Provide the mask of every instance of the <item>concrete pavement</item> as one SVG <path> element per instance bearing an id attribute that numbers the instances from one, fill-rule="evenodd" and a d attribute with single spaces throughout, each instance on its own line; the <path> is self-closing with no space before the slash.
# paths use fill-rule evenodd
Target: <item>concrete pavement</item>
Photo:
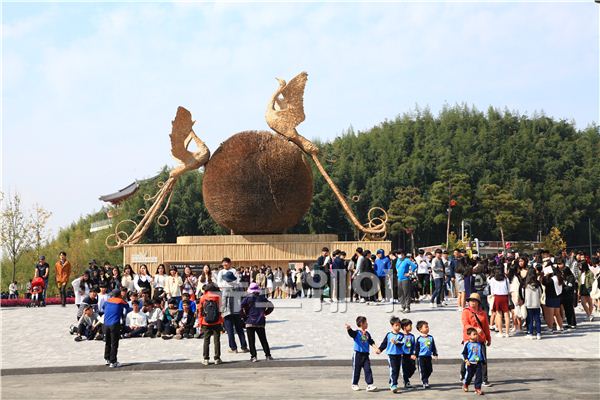
<path id="1" fill-rule="evenodd" d="M 464 394 L 458 382 L 458 366 L 448 364 L 435 364 L 431 380 L 432 388 L 428 390 L 419 389 L 393 394 L 387 389 L 388 368 L 382 364 L 373 367 L 375 383 L 379 388 L 378 392 L 366 393 L 364 380 L 360 384 L 362 391 L 354 392 L 350 389 L 351 368 L 349 361 L 347 366 L 305 365 L 298 361 L 296 367 L 279 367 L 276 361 L 272 363 L 262 362 L 255 364 L 242 363 L 243 368 L 233 368 L 224 364 L 220 366 L 198 367 L 186 363 L 187 368 L 169 368 L 157 371 L 133 370 L 129 367 L 101 372 L 95 372 L 2 376 L 2 399 L 60 399 L 103 398 L 152 399 L 157 398 L 196 399 L 206 397 L 216 399 L 300 398 L 305 399 L 389 399 L 393 398 L 414 399 L 474 399 L 473 391 Z M 498 399 L 517 399 L 521 400 L 551 398 L 562 399 L 597 399 L 600 392 L 600 361 L 544 361 L 501 362 L 490 363 L 489 374 L 494 386 L 484 389 L 486 396 Z M 419 383 L 418 371 L 412 379 L 413 384 Z"/>
<path id="2" fill-rule="evenodd" d="M 320 308 L 319 303 L 308 299 L 274 300 L 276 310 L 268 317 L 267 334 L 274 358 L 290 360 L 350 360 L 352 355 L 352 341 L 345 332 L 344 323 L 353 325 L 357 315 L 366 315 L 369 321 L 369 329 L 376 341 L 380 341 L 389 329 L 389 319 L 391 315 L 410 318 L 415 323 L 421 319 L 428 320 L 441 359 L 456 360 L 461 350 L 461 337 L 460 314 L 455 306 L 431 309 L 428 304 L 414 304 L 410 314 L 403 314 L 389 305 L 343 304 L 325 304 Z M 3 370 L 28 367 L 89 366 L 100 365 L 103 360 L 103 342 L 74 342 L 68 331 L 69 325 L 75 322 L 76 306 L 49 306 L 45 308 L 0 308 L 0 316 L 2 324 L 2 357 L 1 366 Z M 545 334 L 541 341 L 531 340 L 523 336 L 504 338 L 494 337 L 488 354 L 490 359 L 549 359 L 553 358 L 600 359 L 600 322 L 583 322 L 583 314 L 578 314 L 580 322 L 576 331 L 558 335 Z M 165 341 L 160 339 L 139 338 L 120 341 L 119 360 L 125 363 L 163 363 L 198 362 L 202 360 L 202 340 L 190 339 Z M 227 337 L 223 335 L 221 342 L 224 361 L 245 361 L 249 359 L 249 354 L 227 354 Z M 372 359 L 385 361 L 385 355 L 375 356 Z"/>

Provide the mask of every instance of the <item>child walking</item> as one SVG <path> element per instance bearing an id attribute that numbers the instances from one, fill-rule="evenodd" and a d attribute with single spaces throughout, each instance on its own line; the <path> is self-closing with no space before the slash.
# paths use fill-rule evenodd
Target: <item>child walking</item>
<path id="1" fill-rule="evenodd" d="M 525 305 L 527 309 L 527 337 L 540 340 L 541 338 L 541 316 L 540 312 L 542 289 L 536 273 L 534 269 L 533 269 L 528 272 L 525 284 Z M 535 332 L 533 331 L 535 326 Z"/>
<path id="2" fill-rule="evenodd" d="M 204 365 L 209 365 L 210 353 L 210 341 L 212 335 L 214 338 L 214 360 L 215 364 L 221 364 L 220 337 L 223 325 L 223 318 L 221 312 L 221 297 L 218 293 L 218 289 L 213 283 L 206 284 L 205 291 L 200 300 L 198 316 L 201 330 L 204 335 L 203 351 Z"/>
<path id="3" fill-rule="evenodd" d="M 388 332 L 376 352 L 378 354 L 385 350 L 385 351 L 388 356 L 390 372 L 390 381 L 389 379 L 390 389 L 393 393 L 397 393 L 398 389 L 398 379 L 401 366 L 402 356 L 402 348 L 404 335 L 401 331 L 401 322 L 398 317 L 392 316 L 390 320 L 391 332 Z"/>
<path id="4" fill-rule="evenodd" d="M 372 346 L 377 352 L 377 349 L 371 335 L 367 330 L 368 324 L 366 317 L 362 316 L 358 316 L 356 319 L 356 324 L 359 329 L 355 331 L 347 323 L 345 326 L 350 337 L 354 339 L 353 371 L 352 390 L 356 391 L 360 390 L 358 384 L 360 377 L 361 369 L 364 369 L 367 386 L 366 390 L 370 392 L 376 390 L 377 388 L 373 383 L 373 376 L 370 363 L 369 354 L 369 346 Z"/>
<path id="5" fill-rule="evenodd" d="M 468 388 L 474 376 L 475 378 L 474 386 L 476 395 L 484 395 L 481 389 L 482 383 L 482 365 L 486 362 L 484 354 L 482 350 L 482 344 L 478 342 L 478 331 L 472 327 L 467 329 L 467 334 L 469 338 L 469 342 L 465 343 L 462 353 L 462 357 L 466 366 L 467 371 L 463 385 L 463 390 L 468 393 Z"/>
<path id="6" fill-rule="evenodd" d="M 436 360 L 438 355 L 434 339 L 429 333 L 429 326 L 427 321 L 418 321 L 416 327 L 420 334 L 416 340 L 415 354 L 417 355 L 419 369 L 424 390 L 430 388 L 429 379 L 433 371 L 432 364 L 432 358 L 434 356 Z"/>
<path id="7" fill-rule="evenodd" d="M 402 319 L 400 324 L 404 335 L 402 349 L 402 369 L 404 385 L 406 389 L 412 388 L 410 380 L 416 370 L 415 339 L 414 335 L 410 333 L 412 329 L 412 321 L 408 319 Z"/>

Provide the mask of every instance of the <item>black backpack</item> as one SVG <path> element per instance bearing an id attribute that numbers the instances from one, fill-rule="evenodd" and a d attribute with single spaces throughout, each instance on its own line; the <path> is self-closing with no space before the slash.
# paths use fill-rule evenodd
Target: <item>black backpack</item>
<path id="1" fill-rule="evenodd" d="M 207 300 L 204 304 L 202 310 L 204 320 L 208 323 L 215 323 L 219 321 L 220 311 L 217 302 L 213 300 Z"/>

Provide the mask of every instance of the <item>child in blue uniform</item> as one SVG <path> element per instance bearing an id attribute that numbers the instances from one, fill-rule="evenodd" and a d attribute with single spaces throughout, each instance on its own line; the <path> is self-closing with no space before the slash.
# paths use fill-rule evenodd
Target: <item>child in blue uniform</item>
<path id="1" fill-rule="evenodd" d="M 416 370 L 415 339 L 414 335 L 410 333 L 412 329 L 412 321 L 408 319 L 402 319 L 400 323 L 404 337 L 401 352 L 402 350 L 402 369 L 404 385 L 406 389 L 411 389 L 410 379 Z"/>
<path id="2" fill-rule="evenodd" d="M 474 376 L 475 378 L 475 393 L 478 395 L 483 395 L 481 389 L 483 364 L 486 362 L 484 354 L 482 350 L 482 344 L 478 342 L 478 331 L 472 327 L 467 329 L 467 334 L 469 338 L 469 342 L 465 343 L 462 353 L 462 357 L 465 363 L 467 371 L 463 385 L 463 390 L 468 393 L 468 387 Z"/>
<path id="3" fill-rule="evenodd" d="M 432 358 L 434 356 L 436 360 L 438 355 L 434 340 L 434 339 L 429 333 L 429 324 L 425 321 L 418 321 L 416 327 L 420 334 L 416 340 L 415 354 L 418 356 L 418 364 L 424 389 L 430 388 L 429 379 L 433 371 L 432 366 Z"/>
<path id="4" fill-rule="evenodd" d="M 356 319 L 356 323 L 359 329 L 355 331 L 351 329 L 350 325 L 345 325 L 348 333 L 354 340 L 353 371 L 352 390 L 356 391 L 360 389 L 358 385 L 360 377 L 361 369 L 364 369 L 365 375 L 365 380 L 367 384 L 366 391 L 375 391 L 377 388 L 373 384 L 373 376 L 370 363 L 369 354 L 369 346 L 373 346 L 374 349 L 377 349 L 371 335 L 367 330 L 368 324 L 366 317 L 362 316 L 358 316 Z"/>
<path id="5" fill-rule="evenodd" d="M 395 394 L 398 390 L 398 379 L 400 371 L 402 358 L 402 348 L 404 335 L 401 331 L 401 322 L 398 317 L 392 316 L 390 322 L 392 328 L 391 332 L 388 332 L 376 352 L 378 354 L 385 350 L 386 354 L 388 355 L 390 372 L 390 390 Z"/>

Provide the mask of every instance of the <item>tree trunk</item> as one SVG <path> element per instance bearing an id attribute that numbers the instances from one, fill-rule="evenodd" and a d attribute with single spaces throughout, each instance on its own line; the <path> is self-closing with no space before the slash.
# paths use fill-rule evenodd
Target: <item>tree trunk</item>
<path id="1" fill-rule="evenodd" d="M 501 227 L 499 227 L 500 232 L 501 236 L 501 240 L 502 244 L 503 252 L 506 250 L 506 246 L 504 236 L 503 228 Z"/>
<path id="2" fill-rule="evenodd" d="M 16 277 L 16 259 L 13 259 L 13 268 L 12 281 L 10 282 L 14 282 Z"/>
<path id="3" fill-rule="evenodd" d="M 411 250 L 412 248 L 411 252 L 413 253 L 414 256 L 415 252 L 415 245 L 414 238 L 414 234 L 411 230 Z"/>

